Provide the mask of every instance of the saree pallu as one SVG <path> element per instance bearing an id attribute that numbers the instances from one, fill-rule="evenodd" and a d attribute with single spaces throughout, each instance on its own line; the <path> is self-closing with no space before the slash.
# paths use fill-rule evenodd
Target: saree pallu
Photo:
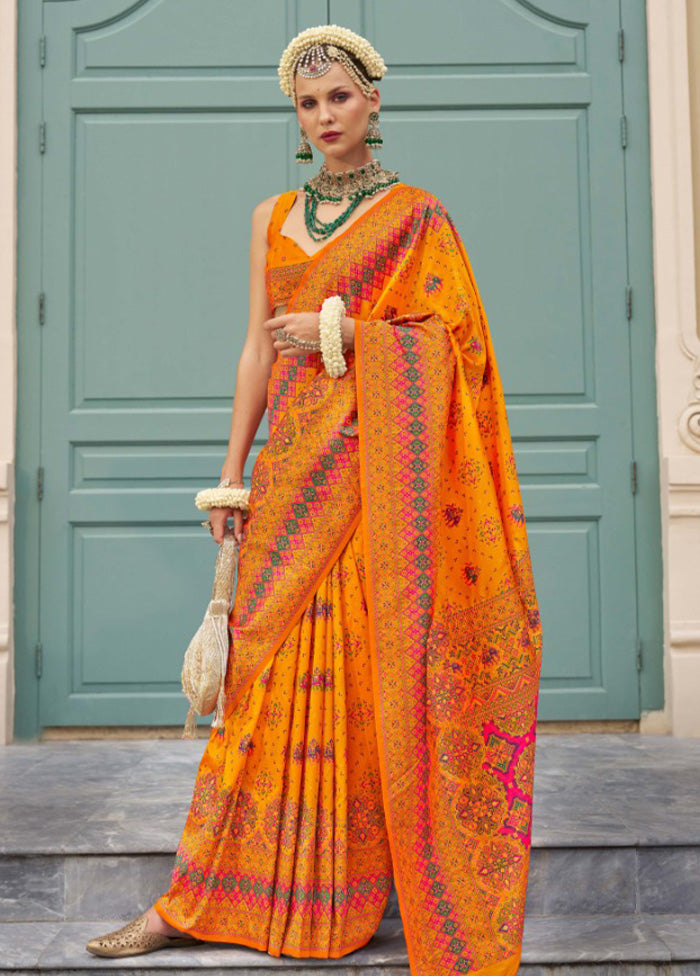
<path id="1" fill-rule="evenodd" d="M 535 732 L 541 653 L 541 634 L 524 516 L 502 391 L 487 321 L 466 252 L 448 214 L 436 196 L 399 184 L 299 269 L 287 311 L 317 311 L 327 296 L 339 293 L 356 323 L 354 351 L 346 353 L 347 371 L 341 378 L 327 376 L 319 353 L 277 358 L 268 389 L 270 436 L 251 473 L 250 514 L 241 546 L 238 585 L 229 623 L 231 637 L 225 730 L 212 734 L 210 744 L 234 725 L 239 709 L 278 654 L 351 540 L 361 538 L 366 596 L 366 635 L 383 816 L 411 965 L 414 976 L 442 976 L 446 973 L 512 976 L 519 964 L 530 849 Z"/>

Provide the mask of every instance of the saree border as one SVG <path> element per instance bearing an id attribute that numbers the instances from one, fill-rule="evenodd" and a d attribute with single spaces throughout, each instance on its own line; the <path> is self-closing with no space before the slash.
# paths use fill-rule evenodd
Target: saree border
<path id="1" fill-rule="evenodd" d="M 290 619 L 277 643 L 268 651 L 246 681 L 228 701 L 224 720 L 228 719 L 252 684 L 261 674 L 287 638 L 309 605 L 316 591 L 330 571 L 333 565 L 349 541 L 357 527 L 361 517 L 361 510 L 354 515 L 350 524 L 343 534 L 338 544 L 317 577 L 310 583 Z"/>
<path id="2" fill-rule="evenodd" d="M 287 307 L 288 312 L 298 296 L 299 291 L 308 283 L 307 279 L 313 271 L 317 270 L 317 266 L 328 251 L 331 244 L 336 245 L 341 243 L 346 243 L 351 233 L 355 228 L 364 223 L 365 219 L 376 212 L 381 205 L 394 198 L 401 191 L 408 191 L 414 194 L 415 190 L 407 184 L 401 183 L 393 187 L 378 201 L 358 218 L 341 234 L 325 245 L 308 260 L 308 264 L 299 281 L 297 287 L 288 300 Z M 303 249 L 295 242 L 294 242 L 304 254 Z"/>

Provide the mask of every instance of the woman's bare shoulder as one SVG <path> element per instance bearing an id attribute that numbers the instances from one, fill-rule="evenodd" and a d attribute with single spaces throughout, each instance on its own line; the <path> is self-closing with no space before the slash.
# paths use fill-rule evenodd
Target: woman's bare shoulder
<path id="1" fill-rule="evenodd" d="M 263 200 L 256 205 L 253 210 L 253 219 L 266 222 L 269 221 L 276 203 L 283 194 L 282 192 L 271 196 Z"/>

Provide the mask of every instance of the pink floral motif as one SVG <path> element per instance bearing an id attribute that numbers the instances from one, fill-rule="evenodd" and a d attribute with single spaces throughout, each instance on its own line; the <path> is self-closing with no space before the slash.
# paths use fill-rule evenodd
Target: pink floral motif
<path id="1" fill-rule="evenodd" d="M 254 749 L 254 744 L 252 741 L 252 735 L 249 733 L 245 733 L 242 737 L 239 743 L 238 747 L 238 751 L 243 754 L 250 752 Z"/>
<path id="2" fill-rule="evenodd" d="M 479 575 L 479 571 L 477 567 L 471 564 L 466 564 L 463 568 L 463 575 L 468 585 L 472 585 L 476 583 Z"/>
<path id="3" fill-rule="evenodd" d="M 476 873 L 483 884 L 496 889 L 507 889 L 515 887 L 520 879 L 524 864 L 524 854 L 507 844 L 504 838 L 494 837 L 481 848 L 476 863 Z"/>
<path id="4" fill-rule="evenodd" d="M 424 288 L 427 295 L 441 290 L 443 284 L 442 280 L 439 276 L 432 274 L 428 274 L 425 279 Z"/>
<path id="5" fill-rule="evenodd" d="M 462 466 L 462 474 L 467 483 L 474 487 L 477 484 L 482 472 L 482 464 L 475 458 L 468 458 Z"/>
<path id="6" fill-rule="evenodd" d="M 482 649 L 482 661 L 484 665 L 488 665 L 498 658 L 499 654 L 498 649 L 492 645 L 488 645 Z"/>
<path id="7" fill-rule="evenodd" d="M 381 802 L 374 796 L 356 796 L 349 805 L 348 812 L 348 836 L 352 844 L 364 844 L 376 840 L 380 834 L 384 824 L 384 816 Z"/>
<path id="8" fill-rule="evenodd" d="M 320 759 L 323 751 L 321 745 L 313 738 L 309 743 L 306 750 L 306 756 L 308 760 L 316 761 Z"/>
<path id="9" fill-rule="evenodd" d="M 467 783 L 462 790 L 458 798 L 455 809 L 456 816 L 463 829 L 480 834 L 487 834 L 493 832 L 503 818 L 503 797 L 494 791 L 484 791 L 483 784 L 473 785 Z"/>
<path id="10" fill-rule="evenodd" d="M 349 724 L 364 727 L 369 723 L 372 717 L 372 711 L 368 704 L 362 700 L 358 700 L 351 705 L 347 710 L 347 715 Z"/>
<path id="11" fill-rule="evenodd" d="M 458 525 L 461 519 L 464 510 L 459 506 L 453 504 L 449 504 L 444 509 L 443 514 L 446 522 L 449 526 L 454 527 Z"/>
<path id="12" fill-rule="evenodd" d="M 484 723 L 482 733 L 486 749 L 486 758 L 481 767 L 502 784 L 507 805 L 507 815 L 502 825 L 498 828 L 500 833 L 510 835 L 519 840 L 525 849 L 529 849 L 531 833 L 532 796 L 519 785 L 528 781 L 526 776 L 519 777 L 519 762 L 522 755 L 534 745 L 536 720 L 534 717 L 529 727 L 523 734 L 513 734 L 498 727 L 492 720 Z M 523 769 L 527 769 L 528 756 Z"/>
<path id="13" fill-rule="evenodd" d="M 295 847 L 300 806 L 297 800 L 288 799 L 285 804 L 282 816 L 280 835 L 280 843 L 283 849 L 290 850 Z"/>
<path id="14" fill-rule="evenodd" d="M 447 722 L 463 707 L 466 691 L 459 674 L 440 669 L 432 675 L 428 687 L 427 705 L 429 713 L 433 715 L 438 722 Z"/>
<path id="15" fill-rule="evenodd" d="M 270 794 L 272 787 L 272 779 L 268 772 L 262 771 L 256 776 L 255 783 L 255 789 L 263 798 Z"/>
<path id="16" fill-rule="evenodd" d="M 237 800 L 230 826 L 230 832 L 233 837 L 241 837 L 250 832 L 255 824 L 257 813 L 257 807 L 252 798 L 251 794 L 240 790 Z"/>
<path id="17" fill-rule="evenodd" d="M 500 524 L 496 518 L 489 516 L 484 516 L 480 521 L 478 527 L 478 534 L 480 539 L 490 544 L 497 543 L 502 531 Z"/>
<path id="18" fill-rule="evenodd" d="M 282 708 L 279 702 L 273 699 L 265 708 L 265 717 L 266 723 L 272 730 L 278 725 L 282 715 Z"/>
<path id="19" fill-rule="evenodd" d="M 332 689 L 334 681 L 332 669 L 330 667 L 324 670 L 317 667 L 313 670 L 310 683 L 311 689 L 323 690 Z"/>
<path id="20" fill-rule="evenodd" d="M 263 821 L 263 833 L 270 844 L 276 844 L 278 838 L 280 817 L 282 808 L 282 801 L 281 797 L 277 796 L 268 804 Z"/>
<path id="21" fill-rule="evenodd" d="M 470 304 L 466 296 L 463 292 L 459 292 L 456 297 L 455 308 L 458 313 L 464 313 L 470 308 Z"/>

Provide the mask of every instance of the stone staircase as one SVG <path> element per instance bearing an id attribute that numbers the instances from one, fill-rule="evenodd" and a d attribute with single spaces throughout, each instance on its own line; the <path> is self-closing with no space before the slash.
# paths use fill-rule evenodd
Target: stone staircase
<path id="1" fill-rule="evenodd" d="M 377 935 L 366 947 L 338 961 L 278 959 L 245 948 L 215 944 L 112 961 L 91 956 L 83 948 L 88 938 L 118 926 L 148 906 L 169 884 L 173 855 L 190 801 L 195 772 L 206 742 L 181 740 L 49 742 L 13 745 L 0 751 L 0 976 L 86 976 L 98 969 L 153 976 L 210 976 L 264 974 L 276 969 L 340 976 L 411 976 L 396 898 L 392 897 Z M 700 976 L 700 741 L 631 734 L 540 734 L 537 740 L 533 848 L 520 976 Z"/>

